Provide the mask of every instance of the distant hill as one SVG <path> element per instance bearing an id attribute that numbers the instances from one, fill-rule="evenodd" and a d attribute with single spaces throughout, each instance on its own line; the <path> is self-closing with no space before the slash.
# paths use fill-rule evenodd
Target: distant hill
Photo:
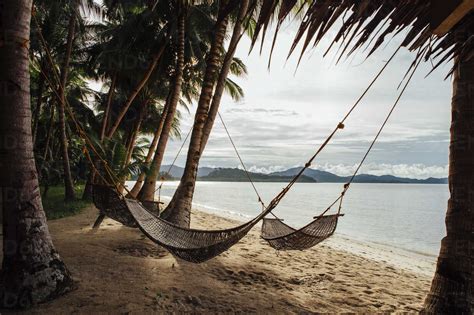
<path id="1" fill-rule="evenodd" d="M 439 184 L 444 184 L 448 183 L 447 178 L 439 178 L 415 179 L 398 177 L 390 175 L 384 175 L 380 176 L 365 174 L 360 174 L 355 177 L 354 180 L 355 183 L 400 183 Z M 347 182 L 350 178 L 350 176 L 340 176 L 324 171 L 311 169 L 307 169 L 303 174 L 310 177 L 314 179 L 318 182 L 341 183 Z M 299 167 L 295 167 L 297 168 L 292 168 L 285 171 L 271 173 L 270 175 L 285 176 L 294 176 L 303 168 Z"/>
<path id="2" fill-rule="evenodd" d="M 341 182 L 345 182 L 345 181 L 344 177 L 341 177 L 336 175 L 329 172 L 318 170 L 312 169 L 308 169 L 302 174 L 308 176 L 314 179 L 318 182 L 333 182 L 337 183 Z M 299 167 L 295 167 L 284 171 L 276 172 L 271 173 L 271 175 L 284 176 L 294 176 L 303 168 Z"/>
<path id="3" fill-rule="evenodd" d="M 184 172 L 184 167 L 174 166 L 171 169 L 170 174 L 173 178 L 177 178 L 177 179 L 181 178 Z M 210 173 L 215 170 L 215 168 L 207 167 L 200 167 L 198 170 L 198 177 L 206 176 Z M 170 165 L 162 165 L 160 169 L 160 173 L 167 172 L 169 171 Z"/>
<path id="4" fill-rule="evenodd" d="M 448 178 L 437 178 L 417 179 L 398 177 L 391 175 L 384 175 L 380 176 L 365 174 L 355 176 L 354 183 L 382 183 L 386 184 L 390 183 L 413 184 L 448 184 Z M 243 170 L 235 168 L 222 168 L 202 167 L 198 169 L 198 180 L 205 181 L 231 181 L 242 182 L 249 181 Z M 303 175 L 299 182 L 340 183 L 346 183 L 350 178 L 350 176 L 339 176 L 326 171 L 311 169 L 306 169 Z M 303 168 L 295 167 L 287 170 L 268 174 L 258 173 L 250 173 L 253 181 L 260 182 L 288 182 Z M 182 176 L 184 171 L 184 167 L 172 166 L 170 173 L 172 179 L 179 180 Z M 163 174 L 169 170 L 170 165 L 163 165 L 160 170 Z"/>
<path id="5" fill-rule="evenodd" d="M 205 176 L 199 177 L 199 181 L 226 181 L 243 182 L 247 182 L 248 178 L 246 174 L 243 170 L 235 168 L 219 168 L 214 170 Z M 249 176 L 251 177 L 252 181 L 259 182 L 288 182 L 294 177 L 288 176 L 270 175 L 266 174 L 249 172 Z M 307 182 L 312 183 L 316 182 L 316 180 L 308 176 L 304 175 L 297 182 Z"/>

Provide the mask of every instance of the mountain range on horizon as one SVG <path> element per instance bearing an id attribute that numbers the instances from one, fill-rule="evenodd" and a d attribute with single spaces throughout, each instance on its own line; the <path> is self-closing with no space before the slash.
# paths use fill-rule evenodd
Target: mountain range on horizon
<path id="1" fill-rule="evenodd" d="M 431 177 L 424 179 L 419 179 L 399 177 L 391 175 L 381 175 L 359 174 L 354 179 L 353 183 L 392 183 L 415 184 L 448 184 L 448 178 L 435 178 Z M 234 168 L 224 168 L 200 167 L 198 170 L 198 181 L 221 181 L 244 182 L 248 181 L 248 177 L 242 169 Z M 340 176 L 326 171 L 308 168 L 298 182 L 315 183 L 344 183 L 348 181 L 351 176 Z M 283 171 L 269 173 L 269 174 L 249 172 L 252 181 L 259 182 L 287 182 L 300 171 L 303 167 L 294 167 Z M 179 179 L 183 174 L 185 168 L 178 166 L 171 167 L 170 176 L 175 179 Z M 163 165 L 161 170 L 168 171 L 171 165 Z"/>

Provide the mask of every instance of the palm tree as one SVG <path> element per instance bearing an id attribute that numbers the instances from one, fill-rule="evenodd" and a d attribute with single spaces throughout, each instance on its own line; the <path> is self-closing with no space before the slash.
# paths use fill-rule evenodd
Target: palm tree
<path id="1" fill-rule="evenodd" d="M 217 5 L 198 4 L 200 5 L 186 5 L 186 11 L 187 17 L 186 24 L 185 58 L 181 91 L 181 99 L 179 103 L 186 107 L 186 103 L 190 104 L 199 96 L 198 87 L 201 83 L 205 54 L 209 49 L 209 43 L 207 35 L 213 27 L 212 17 L 216 10 Z M 162 134 L 168 138 L 169 128 L 163 132 L 163 128 L 172 96 L 174 92 L 173 85 L 174 80 L 173 76 L 176 66 L 174 63 L 170 65 L 171 70 L 167 71 L 172 75 L 169 80 L 170 87 L 165 85 L 164 90 L 168 90 L 164 109 L 159 123 L 154 133 L 154 137 L 149 150 L 145 163 L 149 168 L 156 152 L 159 152 L 154 164 L 154 170 L 160 170 L 163 154 L 168 141 L 162 140 L 158 149 L 158 142 Z M 130 192 L 131 196 L 136 197 L 142 188 L 147 173 L 142 172 L 136 182 L 133 188 Z M 154 185 L 160 173 L 153 171 L 153 174 L 148 174 L 148 182 L 152 189 L 148 189 L 155 191 Z M 169 49 L 170 56 L 166 60 L 176 60 L 176 49 Z M 175 13 L 171 13 L 170 17 L 176 19 L 177 17 Z M 168 124 L 172 119 L 173 113 L 168 119 Z M 145 199 L 151 199 L 152 195 L 149 194 Z M 164 75 L 160 75 L 163 82 Z"/>
<path id="2" fill-rule="evenodd" d="M 153 201 L 154 197 L 156 181 L 160 172 L 160 168 L 164 153 L 168 140 L 172 125 L 180 98 L 185 58 L 185 32 L 186 10 L 185 5 L 183 1 L 177 1 L 178 23 L 178 27 L 176 55 L 177 55 L 175 68 L 174 85 L 169 100 L 166 105 L 167 110 L 165 118 L 156 151 L 152 162 L 150 171 L 146 178 L 146 180 L 138 196 L 139 199 L 143 201 Z"/>
<path id="3" fill-rule="evenodd" d="M 229 15 L 228 8 L 223 5 L 220 9 L 220 15 L 217 19 L 215 37 L 211 47 L 207 61 L 207 66 L 203 81 L 202 89 L 196 113 L 184 172 L 179 185 L 170 203 L 163 213 L 163 217 L 173 223 L 185 227 L 190 227 L 190 213 L 200 157 L 211 129 L 220 104 L 220 99 L 222 95 L 230 66 L 232 62 L 236 47 L 242 35 L 242 27 L 244 20 L 248 13 L 248 8 L 249 0 L 240 1 L 239 12 L 238 16 L 235 22 L 233 35 L 230 41 L 229 47 L 221 66 L 220 61 L 221 57 L 220 53 L 223 49 L 224 40 L 229 19 Z M 213 93 L 215 98 L 211 101 Z"/>
<path id="4" fill-rule="evenodd" d="M 65 201 L 70 201 L 75 199 L 75 194 L 70 165 L 68 149 L 68 138 L 66 132 L 65 102 L 66 96 L 66 84 L 67 86 L 69 68 L 76 29 L 76 15 L 75 8 L 73 8 L 70 14 L 68 25 L 68 29 L 66 45 L 66 49 L 60 73 L 59 96 L 58 108 L 60 129 L 61 133 L 61 146 L 64 176 L 65 196 Z"/>
<path id="5" fill-rule="evenodd" d="M 75 52 L 80 50 L 86 40 L 83 28 L 83 17 L 79 12 L 80 10 L 91 13 L 100 11 L 97 5 L 91 0 L 77 0 L 70 2 L 57 1 L 53 3 L 39 0 L 35 4 L 35 8 L 38 13 L 37 16 L 41 29 L 42 35 L 47 44 L 48 49 L 44 51 L 46 59 L 53 58 L 61 61 L 59 78 L 56 78 L 56 65 L 47 64 L 53 67 L 47 67 L 52 70 L 48 72 L 42 64 L 39 65 L 40 71 L 40 82 L 44 81 L 42 74 L 55 78 L 51 83 L 58 86 L 49 86 L 53 93 L 59 96 L 54 100 L 57 105 L 57 117 L 59 122 L 61 155 L 65 193 L 65 201 L 76 199 L 73 184 L 73 175 L 71 169 L 71 165 L 69 148 L 68 121 L 65 111 L 65 105 L 71 81 L 71 77 L 76 75 L 73 63 L 77 62 L 81 56 L 80 54 Z M 32 38 L 33 44 L 32 54 L 41 56 L 43 52 L 36 36 Z M 46 144 L 43 157 L 44 158 L 49 149 L 50 141 L 46 141 Z M 40 162 L 42 166 L 45 159 Z M 54 118 L 52 111 L 50 116 Z M 37 115 L 41 114 L 37 110 Z M 54 75 L 49 74 L 53 71 Z"/>
<path id="6" fill-rule="evenodd" d="M 156 151 L 158 144 L 159 139 L 163 129 L 164 124 L 167 114 L 168 104 L 169 102 L 167 101 L 161 113 L 159 121 L 153 135 L 153 139 L 149 147 L 148 152 L 144 161 L 145 165 L 149 166 L 152 161 L 154 156 L 154 152 Z M 136 198 L 142 187 L 144 181 L 146 177 L 146 172 L 141 172 L 136 182 L 133 187 L 130 191 L 130 197 Z"/>
<path id="7" fill-rule="evenodd" d="M 35 146 L 37 133 L 43 102 L 43 95 L 45 86 L 43 78 L 42 77 L 41 79 L 44 66 L 44 63 L 41 59 L 39 66 L 39 72 L 35 74 L 38 77 L 36 81 L 38 82 L 36 91 L 36 104 L 34 112 L 32 132 L 33 144 L 34 148 Z"/>
<path id="8" fill-rule="evenodd" d="M 0 45 L 0 81 L 6 83 L 0 96 L 0 149 L 3 153 L 0 157 L 0 178 L 3 195 L 2 201 L 3 219 L 3 259 L 0 292 L 2 307 L 14 308 L 25 307 L 53 299 L 73 289 L 73 281 L 69 272 L 54 247 L 49 233 L 40 195 L 38 179 L 33 152 L 31 121 L 29 61 L 28 41 L 30 36 L 31 0 L 19 0 L 3 2 L 0 30 L 0 34 L 10 34 L 10 40 Z"/>
<path id="9" fill-rule="evenodd" d="M 107 138 L 111 138 L 119 127 L 134 100 L 147 85 L 159 67 L 161 58 L 165 52 L 168 45 L 168 40 L 167 36 L 170 26 L 166 18 L 159 14 L 150 13 L 146 8 L 142 13 L 137 14 L 132 11 L 125 21 L 121 21 L 121 25 L 118 26 L 116 31 L 111 39 L 112 42 L 117 41 L 120 46 L 119 50 L 137 50 L 137 48 L 130 46 L 137 46 L 139 56 L 145 56 L 149 61 L 143 75 L 141 72 L 129 94 L 123 105 L 115 116 L 110 128 L 105 134 Z M 139 35 L 134 35 L 137 33 L 136 26 L 138 22 L 141 27 Z M 128 38 L 123 35 L 133 34 L 134 38 Z M 133 69 L 124 69 L 128 71 Z"/>
<path id="10" fill-rule="evenodd" d="M 474 58 L 468 61 L 460 61 L 454 71 L 453 85 L 451 134 L 449 164 L 449 185 L 451 196 L 448 205 L 446 216 L 446 227 L 447 235 L 443 238 L 437 264 L 437 268 L 432 283 L 431 289 L 425 301 L 423 312 L 432 313 L 440 313 L 465 314 L 474 312 L 473 254 L 472 252 L 474 241 L 473 233 L 474 229 L 474 217 L 473 213 L 474 195 L 474 146 L 472 142 L 474 138 L 474 129 L 472 125 L 474 118 Z"/>
<path id="11" fill-rule="evenodd" d="M 140 92 L 147 83 L 150 77 L 157 66 L 165 48 L 166 43 L 164 41 L 161 45 L 159 50 L 153 55 L 150 63 L 142 78 L 138 83 L 123 106 L 122 110 L 118 114 L 117 118 L 106 135 L 109 139 L 113 136 L 126 114 L 130 106 Z"/>

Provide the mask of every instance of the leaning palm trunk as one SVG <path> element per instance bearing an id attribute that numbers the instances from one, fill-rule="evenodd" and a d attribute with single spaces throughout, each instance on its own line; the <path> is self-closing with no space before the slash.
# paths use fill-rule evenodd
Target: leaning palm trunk
<path id="1" fill-rule="evenodd" d="M 166 116 L 163 127 L 149 173 L 147 174 L 146 179 L 138 195 L 139 200 L 144 201 L 153 201 L 156 188 L 156 182 L 159 176 L 162 161 L 172 127 L 180 97 L 183 77 L 184 62 L 185 58 L 184 54 L 185 46 L 185 12 L 181 12 L 179 18 L 178 41 L 176 67 L 175 82 L 172 95 L 169 103 Z"/>
<path id="2" fill-rule="evenodd" d="M 232 59 L 237 45 L 242 35 L 242 24 L 248 8 L 248 0 L 245 0 L 240 2 L 240 9 L 238 18 L 236 22 L 231 40 L 229 45 L 229 49 L 224 59 L 219 75 L 211 105 L 210 106 L 211 97 L 216 75 L 218 69 L 217 62 L 219 55 L 218 51 L 214 56 L 210 51 L 210 55 L 202 92 L 197 111 L 184 172 L 179 185 L 170 203 L 162 215 L 166 220 L 184 227 L 190 227 L 190 213 L 199 163 L 199 161 L 205 146 L 214 122 L 217 113 Z M 214 44 L 219 45 L 219 50 L 222 50 L 223 42 L 218 31 L 216 35 L 216 40 Z M 218 30 L 225 34 L 228 19 L 226 17 Z M 207 71 L 211 68 L 212 73 L 208 76 Z"/>
<path id="3" fill-rule="evenodd" d="M 103 139 L 104 140 L 107 129 L 108 123 L 109 125 L 109 120 L 110 110 L 112 102 L 115 89 L 115 87 L 117 79 L 117 75 L 118 74 L 114 73 L 109 90 L 107 96 L 106 107 L 103 116 L 100 139 L 102 143 Z"/>
<path id="4" fill-rule="evenodd" d="M 71 56 L 74 37 L 76 20 L 75 17 L 75 13 L 73 12 L 69 21 L 67 43 L 67 47 L 64 61 L 61 72 L 61 78 L 59 90 L 59 94 L 60 102 L 58 103 L 58 107 L 61 144 L 62 158 L 64 176 L 65 194 L 65 201 L 75 200 L 75 195 L 70 166 L 70 163 L 68 149 L 68 141 L 66 131 L 65 104 L 66 99 L 65 94 L 69 69 L 70 60 Z"/>
<path id="5" fill-rule="evenodd" d="M 39 167 L 40 172 L 41 172 L 43 164 L 46 160 L 48 156 L 48 153 L 50 149 L 50 143 L 52 138 L 54 123 L 54 118 L 55 108 L 52 104 L 50 107 L 50 115 L 49 119 L 47 133 L 44 148 L 44 150 L 41 162 L 40 169 Z"/>
<path id="6" fill-rule="evenodd" d="M 44 80 L 40 79 L 38 88 L 37 93 L 37 98 L 34 116 L 33 120 L 33 124 L 32 137 L 33 147 L 35 147 L 38 126 L 39 124 L 39 118 L 41 113 L 42 99 L 43 92 L 44 88 Z M 41 65 L 40 68 L 40 72 L 41 72 L 43 67 Z M 41 77 L 41 73 L 40 74 Z"/>
<path id="7" fill-rule="evenodd" d="M 185 170 L 178 187 L 170 203 L 163 213 L 163 217 L 171 222 L 187 228 L 190 224 L 190 211 L 195 182 L 200 154 L 200 146 L 203 128 L 206 121 L 210 102 L 219 66 L 220 53 L 222 50 L 228 22 L 227 16 L 219 22 L 216 26 L 215 36 L 209 54 L 201 92 L 195 116 L 191 138 L 187 156 Z"/>
<path id="8" fill-rule="evenodd" d="M 49 232 L 39 190 L 39 186 L 33 151 L 31 122 L 28 41 L 30 33 L 31 0 L 18 0 L 16 1 L 3 1 L 0 17 L 0 34 L 9 34 L 9 41 L 0 46 L 0 81 L 8 84 L 0 96 L 0 168 L 0 185 L 2 193 L 3 229 L 3 261 L 0 279 L 0 307 L 23 308 L 53 299 L 71 290 L 74 284 L 69 272 L 54 247 Z"/>
<path id="9" fill-rule="evenodd" d="M 127 168 L 131 162 L 133 153 L 135 146 L 145 114 L 146 108 L 148 106 L 149 100 L 144 100 L 140 106 L 139 114 L 135 122 L 134 128 L 131 132 L 126 151 L 125 159 L 123 163 L 123 169 Z M 126 189 L 125 188 L 126 174 L 121 179 L 122 183 L 119 187 L 119 191 L 122 192 Z"/>
<path id="10" fill-rule="evenodd" d="M 152 161 L 155 151 L 156 151 L 159 139 L 162 132 L 167 113 L 167 110 L 169 106 L 169 97 L 168 97 L 159 121 L 158 126 L 154 134 L 154 136 L 149 148 L 147 155 L 145 159 L 145 165 L 148 167 Z M 142 187 L 144 181 L 146 177 L 146 172 L 141 172 L 137 180 L 132 189 L 129 193 L 129 197 L 136 198 Z"/>
<path id="11" fill-rule="evenodd" d="M 213 127 L 216 117 L 218 113 L 227 78 L 237 46 L 243 34 L 243 20 L 245 17 L 247 12 L 249 1 L 245 0 L 240 3 L 241 5 L 239 15 L 236 23 L 234 27 L 233 34 L 227 50 L 219 77 L 217 83 L 212 100 L 206 123 L 204 127 L 201 142 L 201 155 L 202 155 Z"/>
<path id="12" fill-rule="evenodd" d="M 144 118 L 147 107 L 150 101 L 151 100 L 144 100 L 140 106 L 138 116 L 135 122 L 134 127 L 130 135 L 130 139 L 129 139 L 127 147 L 125 160 L 123 164 L 124 169 L 126 167 L 130 164 L 137 137 L 138 137 Z"/>
<path id="13" fill-rule="evenodd" d="M 117 77 L 117 73 L 113 73 L 112 79 L 110 87 L 107 96 L 106 107 L 103 116 L 100 138 L 102 144 L 103 142 L 109 121 L 110 111 L 111 105 L 113 98 Z M 88 178 L 86 182 L 82 198 L 84 200 L 92 200 L 93 186 L 95 179 L 97 175 L 94 167 L 91 166 L 90 169 Z"/>
<path id="14" fill-rule="evenodd" d="M 437 314 L 474 314 L 474 263 L 473 259 L 474 253 L 474 157 L 474 130 L 473 126 L 474 118 L 474 59 L 467 62 L 460 62 L 454 73 L 452 105 L 452 117 L 449 168 L 449 186 L 451 195 L 448 205 L 446 217 L 446 227 L 447 235 L 443 238 L 437 264 L 436 272 L 432 282 L 431 289 L 424 303 L 423 312 Z"/>
<path id="15" fill-rule="evenodd" d="M 137 96 L 146 84 L 157 66 L 160 59 L 166 47 L 166 43 L 163 43 L 158 51 L 153 57 L 150 64 L 147 69 L 141 81 L 137 85 L 125 103 L 122 109 L 119 113 L 117 118 L 114 123 L 110 129 L 106 134 L 106 138 L 111 138 L 115 133 L 126 114 L 129 108 Z"/>

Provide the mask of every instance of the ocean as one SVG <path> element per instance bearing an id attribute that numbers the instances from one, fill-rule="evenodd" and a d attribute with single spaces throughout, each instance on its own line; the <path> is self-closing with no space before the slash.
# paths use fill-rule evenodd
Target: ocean
<path id="1" fill-rule="evenodd" d="M 340 238 L 364 243 L 387 248 L 391 251 L 400 250 L 422 256 L 434 264 L 439 251 L 440 242 L 445 233 L 444 219 L 449 193 L 447 185 L 425 184 L 352 184 L 344 199 L 342 211 L 345 215 L 340 219 L 336 234 Z M 262 210 L 250 183 L 232 182 L 197 182 L 193 205 L 200 210 L 244 221 L 255 216 Z M 274 212 L 277 216 L 284 219 L 286 223 L 296 227 L 300 227 L 310 222 L 314 216 L 325 210 L 339 195 L 342 190 L 342 184 L 324 183 L 296 183 Z M 284 187 L 286 183 L 254 183 L 266 204 Z M 162 201 L 169 201 L 179 182 L 173 182 L 164 182 L 161 192 Z M 337 211 L 336 207 L 328 213 Z"/>

